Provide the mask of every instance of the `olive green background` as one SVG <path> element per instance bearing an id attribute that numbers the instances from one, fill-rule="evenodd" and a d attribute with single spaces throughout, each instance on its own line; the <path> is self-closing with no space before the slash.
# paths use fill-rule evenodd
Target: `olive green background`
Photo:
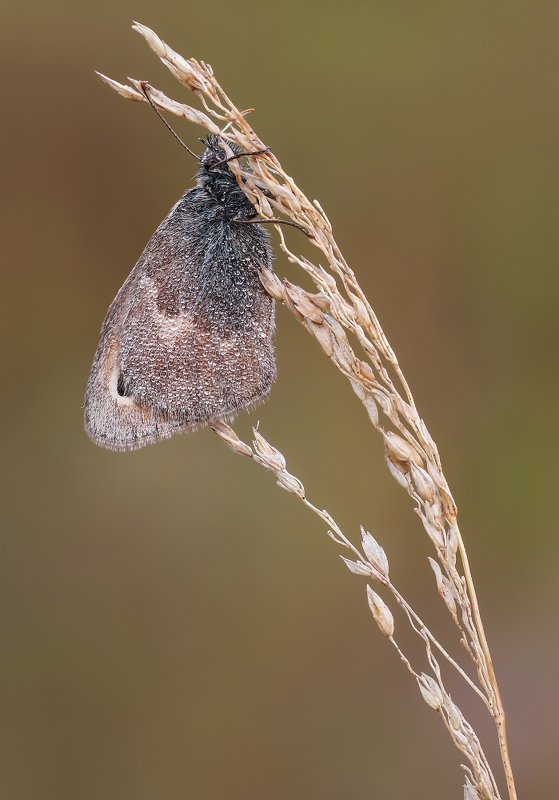
<path id="1" fill-rule="evenodd" d="M 309 196 L 319 198 L 334 223 L 337 238 L 377 310 L 439 447 L 459 507 L 509 718 L 511 748 L 521 798 L 548 798 L 555 795 L 558 746 L 557 534 L 558 80 L 556 2 L 277 2 L 35 2 L 11 3 L 1 28 L 3 136 L 3 488 L 0 569 L 0 797 L 12 800 L 278 800 L 461 797 L 459 759 L 436 715 L 420 701 L 416 688 L 369 616 L 363 580 L 347 573 L 321 524 L 257 466 L 234 455 L 208 430 L 125 455 L 106 452 L 90 444 L 82 430 L 83 390 L 104 312 L 156 225 L 192 180 L 194 165 L 147 108 L 118 99 L 92 72 L 147 79 L 181 99 L 190 99 L 128 25 L 133 17 L 151 26 L 180 52 L 207 60 L 240 107 L 256 107 L 252 123 Z M 348 385 L 289 313 L 279 308 L 277 342 L 279 378 L 269 402 L 237 423 L 243 437 L 259 419 L 262 432 L 283 451 L 314 503 L 329 509 L 349 535 L 366 525 L 387 549 L 395 581 L 458 653 L 425 559 L 430 550 L 408 500 L 385 470 L 380 443 Z M 450 679 L 452 693 L 496 756 L 493 730 L 475 698 Z M 397 615 L 397 635 L 420 666 L 422 653 Z M 177 120 L 176 128 L 192 147 L 202 130 Z M 278 255 L 277 273 L 301 281 L 294 268 Z"/>

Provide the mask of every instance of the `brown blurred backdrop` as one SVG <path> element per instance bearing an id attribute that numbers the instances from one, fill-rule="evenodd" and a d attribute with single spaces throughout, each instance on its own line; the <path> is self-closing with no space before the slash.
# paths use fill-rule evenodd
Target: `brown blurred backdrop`
<path id="1" fill-rule="evenodd" d="M 511 747 L 522 798 L 555 797 L 558 745 L 557 505 L 558 109 L 557 3 L 553 2 L 292 2 L 236 5 L 230 2 L 30 2 L 6 8 L 1 31 L 3 132 L 4 460 L 0 578 L 0 797 L 12 800 L 278 800 L 461 797 L 459 756 L 369 617 L 361 579 L 348 575 L 318 521 L 256 466 L 233 455 L 207 430 L 125 456 L 96 449 L 82 431 L 82 394 L 104 312 L 159 221 L 192 180 L 194 166 L 148 109 L 115 97 L 93 74 L 95 67 L 120 80 L 130 74 L 189 99 L 129 26 L 132 17 L 149 25 L 180 52 L 207 60 L 241 107 L 254 106 L 253 124 L 310 196 L 319 198 L 335 224 L 337 238 L 367 291 L 395 347 L 444 460 L 459 507 L 509 716 Z M 444 635 L 451 632 L 434 593 L 424 537 L 405 495 L 384 470 L 381 447 L 351 391 L 288 312 L 279 309 L 277 344 L 280 377 L 269 402 L 238 424 L 244 436 L 259 418 L 264 435 L 281 448 L 315 503 L 327 507 L 349 533 L 364 523 L 385 544 L 397 581 Z M 475 700 L 456 686 L 454 694 L 495 750 L 493 732 Z M 177 122 L 178 131 L 192 147 L 202 130 Z M 278 256 L 277 272 L 295 277 L 294 269 Z"/>

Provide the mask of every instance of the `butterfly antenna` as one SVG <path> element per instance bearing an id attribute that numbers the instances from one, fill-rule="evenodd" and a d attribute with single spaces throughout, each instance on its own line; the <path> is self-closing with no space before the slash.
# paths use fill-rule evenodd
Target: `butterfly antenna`
<path id="1" fill-rule="evenodd" d="M 139 84 L 140 88 L 146 99 L 159 118 L 183 148 L 199 162 L 201 161 L 201 158 L 188 147 L 163 116 L 158 109 L 151 98 L 148 89 L 151 87 L 144 81 L 140 81 Z"/>

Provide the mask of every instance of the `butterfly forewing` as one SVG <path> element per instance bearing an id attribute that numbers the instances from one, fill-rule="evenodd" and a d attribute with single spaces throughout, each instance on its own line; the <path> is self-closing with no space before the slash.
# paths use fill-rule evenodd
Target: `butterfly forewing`
<path id="1" fill-rule="evenodd" d="M 156 231 L 110 307 L 103 325 L 86 391 L 85 414 L 87 434 L 98 444 L 114 450 L 134 449 L 209 422 L 233 417 L 235 413 L 265 398 L 276 375 L 273 346 L 274 318 L 273 302 L 259 282 L 258 268 L 271 266 L 272 254 L 266 233 L 257 225 L 237 224 L 226 216 L 215 199 L 200 187 L 185 194 Z"/>

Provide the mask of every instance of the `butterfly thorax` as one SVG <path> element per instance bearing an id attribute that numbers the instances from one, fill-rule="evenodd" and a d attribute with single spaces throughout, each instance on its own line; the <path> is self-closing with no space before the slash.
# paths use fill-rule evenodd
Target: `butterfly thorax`
<path id="1" fill-rule="evenodd" d="M 256 211 L 240 187 L 235 176 L 227 163 L 223 163 L 227 156 L 225 149 L 221 145 L 221 140 L 217 137 L 208 137 L 206 149 L 201 159 L 201 165 L 197 178 L 197 183 L 212 200 L 216 205 L 223 218 L 229 221 L 236 219 L 247 219 L 256 216 Z M 229 145 L 236 156 L 242 151 L 236 146 Z"/>

